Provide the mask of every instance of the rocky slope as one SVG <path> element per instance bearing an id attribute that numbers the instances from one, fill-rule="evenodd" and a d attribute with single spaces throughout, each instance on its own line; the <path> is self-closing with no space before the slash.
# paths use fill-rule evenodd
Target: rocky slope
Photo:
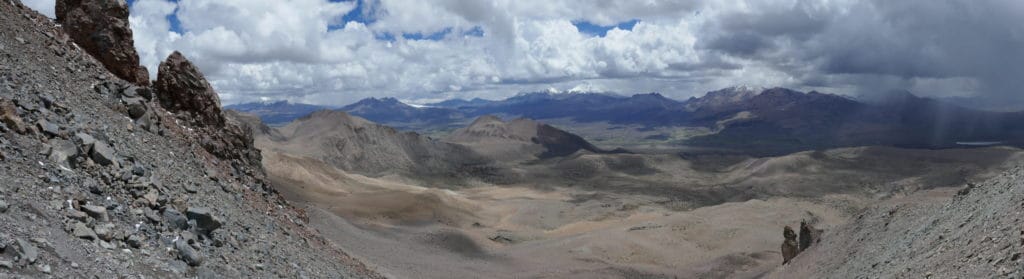
<path id="1" fill-rule="evenodd" d="M 82 35 L 64 33 L 88 31 L 57 27 L 53 21 L 14 1 L 0 1 L 0 142 L 0 244 L 0 277 L 108 278 L 259 277 L 378 277 L 305 225 L 304 216 L 273 192 L 263 180 L 258 151 L 252 148 L 252 139 L 245 130 L 216 111 L 197 112 L 198 107 L 182 107 L 170 111 L 158 100 L 159 96 L 196 88 L 176 86 L 154 88 L 134 86 L 140 82 L 110 71 L 102 61 L 106 56 L 85 51 L 69 39 Z M 162 81 L 184 80 L 206 84 L 199 72 L 170 70 Z M 213 90 L 193 90 L 175 102 L 188 102 L 217 98 Z M 65 22 L 97 19 L 89 15 L 88 19 L 64 18 Z M 73 1 L 57 1 L 74 7 Z M 110 26 L 104 22 L 93 22 L 99 26 Z"/>
<path id="2" fill-rule="evenodd" d="M 982 183 L 968 185 L 951 196 L 942 192 L 928 191 L 884 202 L 869 209 L 854 218 L 852 222 L 824 235 L 822 242 L 797 256 L 792 263 L 776 270 L 767 278 L 1024 278 L 1024 228 L 1021 224 L 1024 219 L 1024 169 L 1018 166 Z"/>

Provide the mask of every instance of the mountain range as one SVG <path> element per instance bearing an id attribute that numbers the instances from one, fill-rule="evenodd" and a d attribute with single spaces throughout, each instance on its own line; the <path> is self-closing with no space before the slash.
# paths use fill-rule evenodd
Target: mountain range
<path id="1" fill-rule="evenodd" d="M 992 112 L 960 107 L 940 100 L 918 97 L 908 93 L 894 94 L 883 100 L 869 103 L 839 95 L 816 92 L 804 92 L 783 88 L 729 87 L 683 101 L 674 100 L 657 93 L 639 94 L 628 96 L 594 93 L 555 94 L 551 93 L 524 93 L 502 100 L 451 100 L 415 107 L 393 98 L 369 98 L 338 109 L 379 123 L 407 130 L 423 131 L 440 130 L 450 131 L 470 123 L 476 116 L 495 115 L 509 118 L 522 117 L 544 121 L 562 119 L 583 125 L 587 123 L 605 123 L 611 125 L 632 125 L 642 127 L 693 127 L 705 129 L 709 132 L 678 140 L 672 144 L 746 151 L 762 155 L 784 154 L 804 150 L 850 146 L 877 145 L 929 148 L 946 148 L 974 142 L 982 142 L 1020 145 L 1024 134 L 1024 112 Z M 310 105 L 273 103 L 269 105 L 246 104 L 229 107 L 258 115 L 269 123 L 280 123 L 298 115 L 304 109 L 327 109 Z"/>

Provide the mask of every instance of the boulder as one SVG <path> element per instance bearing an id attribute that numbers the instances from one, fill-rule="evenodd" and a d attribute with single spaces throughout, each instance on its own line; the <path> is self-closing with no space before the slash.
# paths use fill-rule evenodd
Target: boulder
<path id="1" fill-rule="evenodd" d="M 797 235 L 790 226 L 784 226 L 784 241 L 781 246 L 781 250 L 784 260 L 782 265 L 788 264 L 791 260 L 797 256 L 800 252 L 797 241 Z"/>
<path id="2" fill-rule="evenodd" d="M 225 119 L 221 112 L 220 100 L 216 93 L 200 71 L 180 53 L 175 50 L 159 67 L 158 77 L 154 86 L 159 103 L 170 112 L 188 114 L 192 121 L 203 126 L 216 128 L 224 126 Z"/>
<path id="3" fill-rule="evenodd" d="M 94 229 L 96 236 L 105 241 L 110 241 L 114 238 L 115 228 L 114 224 L 110 223 L 102 223 L 104 224 L 96 225 Z"/>
<path id="4" fill-rule="evenodd" d="M 141 248 L 144 242 L 145 241 L 143 236 L 136 234 L 129 236 L 126 241 L 126 242 L 130 247 L 135 248 Z"/>
<path id="5" fill-rule="evenodd" d="M 110 220 L 109 219 L 106 208 L 101 206 L 91 205 L 85 205 L 81 206 L 82 210 L 88 215 L 93 218 L 102 222 L 106 222 Z"/>
<path id="6" fill-rule="evenodd" d="M 87 153 L 91 151 L 93 146 L 97 141 L 95 138 L 88 134 L 84 133 L 76 133 L 75 138 L 77 139 L 81 146 L 83 151 Z"/>
<path id="7" fill-rule="evenodd" d="M 188 219 L 181 213 L 177 210 L 172 208 L 166 208 L 163 212 L 163 218 L 168 227 L 180 230 L 188 229 Z"/>
<path id="8" fill-rule="evenodd" d="M 73 233 L 74 236 L 80 238 L 92 241 L 98 239 L 97 234 L 85 224 L 80 222 L 76 222 L 74 226 Z"/>
<path id="9" fill-rule="evenodd" d="M 209 208 L 199 207 L 191 207 L 186 211 L 186 215 L 190 221 L 195 219 L 197 228 L 199 232 L 208 235 L 213 231 L 221 227 L 223 222 L 218 218 L 214 216 Z"/>
<path id="10" fill-rule="evenodd" d="M 134 46 L 132 30 L 129 25 L 129 11 L 127 3 L 123 0 L 57 0 L 55 10 L 56 20 L 75 43 L 102 63 L 111 73 L 124 80 L 140 85 L 150 85 L 148 70 L 139 64 L 139 56 Z"/>
<path id="11" fill-rule="evenodd" d="M 67 167 L 73 167 L 74 159 L 78 157 L 78 146 L 72 142 L 67 140 L 58 139 L 56 140 L 52 140 L 48 158 L 54 163 Z"/>
<path id="12" fill-rule="evenodd" d="M 124 98 L 123 101 L 128 109 L 129 117 L 133 119 L 138 119 L 144 115 L 147 112 L 148 108 L 146 107 L 144 99 L 139 97 L 133 97 L 131 98 Z"/>
<path id="13" fill-rule="evenodd" d="M 113 164 L 116 162 L 116 153 L 110 146 L 103 142 L 98 141 L 94 144 L 90 154 L 90 158 L 95 162 L 101 165 L 105 166 Z"/>
<path id="14" fill-rule="evenodd" d="M 28 241 L 21 239 L 17 239 L 16 243 L 19 249 L 19 255 L 21 259 L 25 259 L 30 264 L 34 264 L 38 259 L 39 253 L 38 249 L 35 245 Z"/>
<path id="15" fill-rule="evenodd" d="M 175 247 L 179 254 L 179 257 L 189 265 L 192 266 L 197 266 L 201 265 L 205 258 L 197 251 L 190 246 L 185 240 L 179 240 L 174 243 Z"/>
<path id="16" fill-rule="evenodd" d="M 40 130 L 41 131 L 45 134 L 51 137 L 59 136 L 60 132 L 60 127 L 57 125 L 51 122 L 44 120 L 39 120 L 37 124 Z"/>
<path id="17" fill-rule="evenodd" d="M 0 122 L 4 123 L 8 128 L 20 133 L 24 133 L 26 129 L 24 122 L 18 114 L 14 103 L 7 99 L 0 98 Z"/>

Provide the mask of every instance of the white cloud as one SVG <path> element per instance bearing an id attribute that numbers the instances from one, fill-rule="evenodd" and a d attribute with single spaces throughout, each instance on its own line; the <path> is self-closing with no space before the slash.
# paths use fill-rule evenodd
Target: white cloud
<path id="1" fill-rule="evenodd" d="M 342 17 L 357 7 L 354 2 L 330 2 L 326 0 L 137 0 L 131 7 L 131 22 L 142 61 L 155 77 L 157 65 L 171 52 L 178 49 L 202 68 L 227 103 L 273 99 L 340 105 L 371 96 L 393 96 L 406 100 L 429 100 L 457 97 L 501 98 L 525 91 L 567 91 L 598 90 L 622 93 L 661 92 L 670 97 L 684 98 L 714 89 L 741 84 L 790 87 L 854 94 L 901 88 L 934 95 L 985 94 L 986 90 L 1012 88 L 1023 71 L 1022 55 L 1005 55 L 1024 45 L 1024 27 L 1015 23 L 1024 13 L 1020 0 L 997 0 L 988 2 L 948 1 L 940 5 L 844 0 L 745 0 L 687 1 L 665 0 L 624 1 L 608 0 L 364 0 L 362 13 L 369 23 L 342 22 Z M 579 32 L 572 22 L 584 21 L 607 26 L 631 20 L 640 20 L 631 30 L 611 29 L 603 38 Z M 23 0 L 28 5 L 52 16 L 53 0 Z M 440 40 L 406 40 L 401 34 L 429 35 L 446 31 Z M 174 32 L 167 16 L 174 14 L 184 32 Z M 463 35 L 481 29 L 484 36 Z M 955 16 L 959 23 L 946 23 Z"/>

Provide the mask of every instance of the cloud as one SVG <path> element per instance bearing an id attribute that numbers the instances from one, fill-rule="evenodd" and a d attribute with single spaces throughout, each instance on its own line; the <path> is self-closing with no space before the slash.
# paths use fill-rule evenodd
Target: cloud
<path id="1" fill-rule="evenodd" d="M 971 95 L 1024 103 L 1024 95 L 1017 91 L 1024 86 L 1024 25 L 1018 24 L 1024 13 L 1024 2 L 1013 0 L 970 1 L 796 0 L 628 1 L 606 0 L 366 0 L 343 2 L 320 0 L 140 0 L 133 2 L 131 21 L 143 63 L 152 69 L 173 50 L 180 50 L 199 65 L 229 104 L 269 98 L 340 105 L 371 96 L 392 96 L 408 100 L 485 97 L 499 98 L 525 91 L 595 88 L 624 94 L 657 91 L 671 97 L 685 98 L 719 88 L 741 84 L 775 86 L 866 96 L 902 89 L 929 96 Z M 579 22 L 603 27 L 636 22 L 630 29 L 610 29 L 605 36 L 595 36 L 576 29 Z M 25 1 L 40 9 L 54 6 L 44 1 Z"/>

